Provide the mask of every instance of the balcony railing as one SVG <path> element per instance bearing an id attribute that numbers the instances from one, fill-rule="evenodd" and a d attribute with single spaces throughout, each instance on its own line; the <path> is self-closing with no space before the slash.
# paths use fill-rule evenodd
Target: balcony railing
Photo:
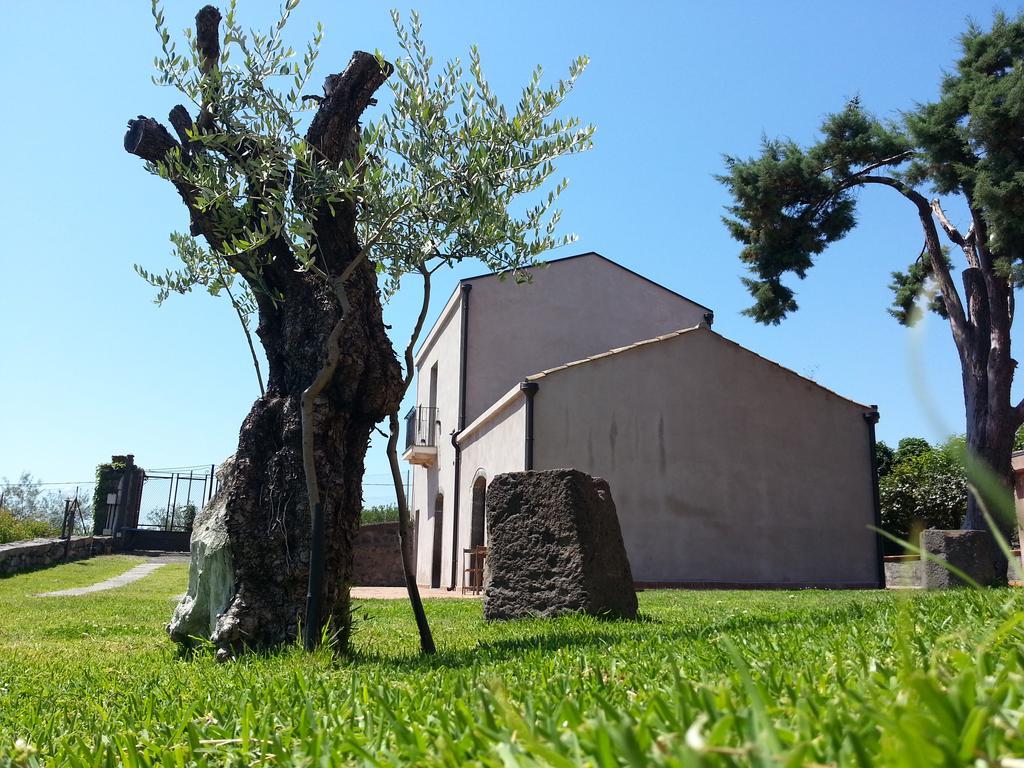
<path id="1" fill-rule="evenodd" d="M 414 406 L 406 416 L 406 450 L 415 447 L 436 447 L 437 417 L 438 409 L 434 407 L 420 406 Z"/>

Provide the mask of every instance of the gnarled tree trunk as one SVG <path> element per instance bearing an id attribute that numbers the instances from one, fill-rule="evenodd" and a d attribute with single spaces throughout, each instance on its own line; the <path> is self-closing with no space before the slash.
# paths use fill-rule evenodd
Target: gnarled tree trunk
<path id="1" fill-rule="evenodd" d="M 863 182 L 887 184 L 898 190 L 917 207 L 925 236 L 925 246 L 940 293 L 960 360 L 965 404 L 968 462 L 980 462 L 983 466 L 981 473 L 971 472 L 969 479 L 978 484 L 980 491 L 989 493 L 989 511 L 998 530 L 1007 540 L 1013 523 L 1004 516 L 1010 498 L 1011 456 L 1015 433 L 1024 421 L 1024 402 L 1012 406 L 1011 388 L 1016 362 L 1011 355 L 1011 331 L 1015 306 L 1013 287 L 996 265 L 995 255 L 989 251 L 988 229 L 983 211 L 975 205 L 971 192 L 965 192 L 972 220 L 968 234 L 964 235 L 949 221 L 938 200 L 929 201 L 901 181 L 885 177 L 865 176 Z M 948 261 L 942 252 L 935 218 L 951 243 L 962 248 L 968 267 L 961 272 L 966 308 L 953 283 Z M 993 532 L 974 493 L 969 492 L 962 529 Z M 993 547 L 996 582 L 1006 581 L 1007 561 L 999 547 Z M 995 481 L 995 488 L 986 482 L 985 472 Z"/>
<path id="2" fill-rule="evenodd" d="M 273 645 L 296 638 L 306 593 L 310 544 L 310 517 L 302 461 L 301 394 L 322 367 L 325 339 L 341 310 L 328 286 L 310 276 L 292 272 L 296 285 L 274 312 L 262 312 L 258 333 L 269 355 L 268 393 L 255 402 L 241 429 L 233 476 L 227 478 L 225 519 L 236 586 L 234 598 L 217 623 L 211 637 L 218 647 L 232 652 L 243 645 Z M 351 578 L 352 544 L 360 519 L 364 459 L 373 426 L 391 410 L 400 385 L 400 373 L 384 329 L 374 273 L 369 263 L 358 268 L 348 283 L 349 308 L 341 341 L 342 361 L 314 410 L 316 459 L 325 525 L 325 580 L 321 602 L 325 612 L 317 623 L 329 623 L 345 642 L 349 625 L 348 590 Z"/>
<path id="3" fill-rule="evenodd" d="M 999 491 L 1001 495 L 1009 496 L 1008 486 L 1011 475 L 1011 457 L 1015 435 L 1020 423 L 1015 409 L 1010 403 L 1010 388 L 1014 364 L 1009 355 L 1009 350 L 993 344 L 985 337 L 979 345 L 966 348 L 962 357 L 962 366 L 966 419 L 966 443 L 969 461 L 980 461 L 1001 487 L 997 489 L 987 486 L 984 476 L 971 473 L 970 479 L 977 484 L 982 498 L 972 492 L 968 493 L 966 513 L 962 522 L 962 529 L 985 531 L 991 529 L 980 504 L 987 501 L 989 512 L 1001 535 L 1008 541 L 1012 531 L 1012 521 L 1003 518 L 1000 500 L 992 497 L 992 491 Z M 1008 563 L 1006 557 L 998 547 L 993 547 L 994 571 L 999 582 L 1005 581 Z"/>
<path id="4" fill-rule="evenodd" d="M 247 647 L 269 647 L 296 639 L 301 621 L 325 625 L 345 644 L 350 626 L 349 603 L 353 540 L 359 523 L 364 458 L 373 426 L 394 411 L 402 394 L 402 375 L 384 326 L 374 267 L 363 258 L 355 232 L 355 208 L 349 203 L 316 210 L 317 264 L 335 280 L 357 261 L 342 289 L 350 306 L 343 316 L 339 363 L 314 407 L 315 460 L 323 510 L 325 572 L 320 617 L 304 617 L 310 546 L 310 512 L 303 468 L 301 397 L 325 365 L 327 338 L 344 313 L 334 285 L 308 272 L 302 272 L 287 242 L 279 236 L 260 248 L 266 265 L 252 285 L 259 308 L 258 334 L 269 360 L 267 391 L 253 405 L 240 430 L 238 448 L 213 510 L 233 584 L 220 592 L 231 596 L 209 616 L 193 616 L 186 598 L 169 630 L 174 638 L 184 642 L 204 624 L 223 658 Z M 334 164 L 356 157 L 360 115 L 391 71 L 370 54 L 357 51 L 343 73 L 326 78 L 324 97 L 306 135 L 306 142 Z M 143 117 L 130 121 L 124 148 L 147 161 L 158 164 L 180 143 L 156 120 Z M 224 253 L 224 233 L 213 211 L 196 206 L 196 191 L 185 179 L 171 178 L 191 214 L 193 234 L 204 236 L 213 250 Z M 206 64 L 217 61 L 219 12 L 208 5 L 197 15 L 197 40 Z M 193 124 L 184 107 L 174 107 L 170 119 L 182 141 L 187 141 L 186 130 L 216 130 L 216 105 L 204 105 Z M 202 567 L 194 561 L 188 594 L 201 590 Z M 271 300 L 266 291 L 283 298 Z"/>

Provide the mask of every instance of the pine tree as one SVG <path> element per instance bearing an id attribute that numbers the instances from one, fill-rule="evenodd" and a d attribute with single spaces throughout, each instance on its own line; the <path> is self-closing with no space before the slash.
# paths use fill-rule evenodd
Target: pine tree
<path id="1" fill-rule="evenodd" d="M 1014 314 L 1014 290 L 1024 282 L 1024 60 L 1024 16 L 1013 19 L 998 13 L 987 32 L 972 23 L 961 37 L 962 54 L 953 71 L 944 76 L 938 101 L 918 105 L 896 121 L 882 121 L 868 112 L 857 98 L 824 120 L 818 141 L 807 148 L 789 140 L 764 140 L 760 155 L 746 159 L 726 156 L 726 172 L 719 178 L 734 198 L 724 222 L 743 247 L 740 255 L 751 275 L 742 279 L 755 302 L 745 313 L 764 324 L 777 324 L 797 308 L 794 291 L 782 281 L 789 272 L 802 279 L 823 251 L 854 228 L 857 193 L 869 187 L 885 187 L 902 197 L 922 227 L 922 252 L 905 270 L 892 272 L 892 316 L 906 326 L 913 322 L 921 305 L 947 319 L 961 363 L 968 451 L 1006 482 L 1014 436 L 1024 420 L 1024 402 L 1011 402 L 1011 387 L 1016 362 L 1011 356 L 1011 330 Z M 984 512 L 972 496 L 963 521 L 964 529 L 986 530 Z M 965 228 L 955 225 L 945 213 L 954 198 L 968 214 Z M 961 269 L 962 294 L 955 284 L 953 270 Z"/>

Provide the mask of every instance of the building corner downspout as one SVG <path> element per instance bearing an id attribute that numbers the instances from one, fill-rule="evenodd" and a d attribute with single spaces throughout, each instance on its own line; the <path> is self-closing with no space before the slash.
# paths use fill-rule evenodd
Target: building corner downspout
<path id="1" fill-rule="evenodd" d="M 458 420 L 456 429 L 451 433 L 451 442 L 454 449 L 454 481 L 452 526 L 451 583 L 447 591 L 456 590 L 458 569 L 458 548 L 461 465 L 461 449 L 458 442 L 459 436 L 465 427 L 466 407 L 466 372 L 467 364 L 469 295 L 472 288 L 471 284 L 462 281 L 460 285 L 460 343 Z"/>
<path id="2" fill-rule="evenodd" d="M 523 380 L 520 385 L 520 391 L 524 393 L 526 399 L 525 412 L 524 471 L 533 471 L 534 465 L 534 398 L 539 388 L 539 383 L 527 380 Z"/>
<path id="3" fill-rule="evenodd" d="M 863 416 L 868 426 L 868 436 L 869 464 L 871 475 L 874 527 L 880 532 L 876 532 L 877 570 L 878 588 L 884 589 L 886 585 L 884 561 L 884 542 L 881 532 L 882 528 L 876 442 L 876 431 L 875 426 L 880 419 L 877 405 L 871 405 L 869 411 L 864 412 Z"/>

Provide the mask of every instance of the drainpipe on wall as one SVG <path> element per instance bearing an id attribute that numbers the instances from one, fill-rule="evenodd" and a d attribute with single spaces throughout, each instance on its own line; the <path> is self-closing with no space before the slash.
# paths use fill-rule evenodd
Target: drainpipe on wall
<path id="1" fill-rule="evenodd" d="M 455 452 L 454 469 L 454 481 L 452 527 L 451 583 L 448 592 L 456 589 L 458 568 L 458 547 L 461 459 L 461 451 L 458 441 L 459 435 L 465 427 L 466 401 L 466 366 L 467 362 L 469 295 L 473 285 L 466 283 L 460 283 L 460 349 L 459 372 L 459 398 L 457 427 L 450 437 Z"/>
<path id="2" fill-rule="evenodd" d="M 879 420 L 879 414 L 877 405 L 872 405 L 870 410 L 862 414 L 868 426 L 868 435 L 869 465 L 871 473 L 871 482 L 873 502 L 874 524 L 876 529 L 881 530 L 882 524 L 881 520 L 880 499 L 876 444 L 876 433 L 875 426 Z M 878 588 L 885 588 L 884 550 L 883 536 L 879 532 L 876 536 Z"/>
<path id="3" fill-rule="evenodd" d="M 538 383 L 525 380 L 520 383 L 520 389 L 524 394 L 526 399 L 525 410 L 525 446 L 524 469 L 531 472 L 534 468 L 534 398 L 539 388 Z"/>

